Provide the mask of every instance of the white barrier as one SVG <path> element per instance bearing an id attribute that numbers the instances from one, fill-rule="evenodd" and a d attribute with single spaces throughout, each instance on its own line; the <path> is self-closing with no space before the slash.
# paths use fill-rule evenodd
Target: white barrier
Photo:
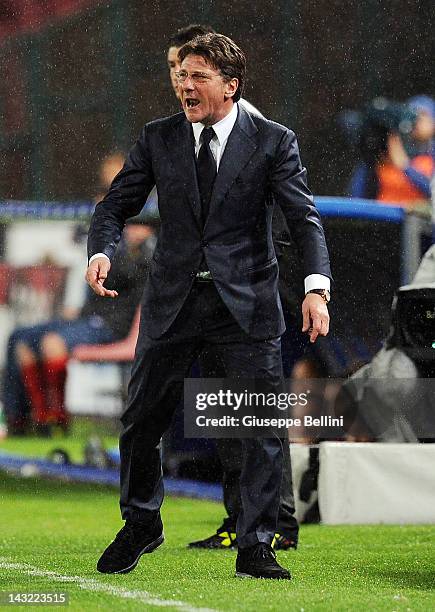
<path id="1" fill-rule="evenodd" d="M 78 415 L 87 415 L 111 417 L 118 417 L 122 412 L 123 407 L 122 386 L 122 373 L 119 365 L 112 363 L 83 363 L 73 360 L 69 360 L 67 368 L 67 374 L 65 394 L 66 407 L 71 414 Z"/>
<path id="2" fill-rule="evenodd" d="M 319 505 L 322 522 L 326 524 L 402 524 L 435 523 L 435 444 L 336 443 L 331 441 L 320 444 Z"/>
<path id="3" fill-rule="evenodd" d="M 7 347 L 7 343 L 9 336 L 12 332 L 14 328 L 14 317 L 9 307 L 4 305 L 0 305 L 0 369 L 4 366 L 6 358 Z"/>

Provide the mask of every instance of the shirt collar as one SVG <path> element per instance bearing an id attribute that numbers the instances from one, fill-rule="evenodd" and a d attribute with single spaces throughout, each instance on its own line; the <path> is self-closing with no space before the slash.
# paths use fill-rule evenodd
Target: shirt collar
<path id="1" fill-rule="evenodd" d="M 214 130 L 220 146 L 224 143 L 229 136 L 237 119 L 238 111 L 238 105 L 236 102 L 229 113 L 221 120 L 212 126 Z M 205 126 L 201 122 L 192 123 L 192 127 L 196 146 L 199 147 L 201 133 Z"/>

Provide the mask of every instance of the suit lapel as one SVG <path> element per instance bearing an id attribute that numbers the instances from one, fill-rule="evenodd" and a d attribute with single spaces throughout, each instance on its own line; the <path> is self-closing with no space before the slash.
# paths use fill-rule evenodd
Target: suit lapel
<path id="1" fill-rule="evenodd" d="M 239 106 L 239 114 L 233 129 L 230 134 L 222 158 L 221 158 L 218 172 L 211 197 L 209 219 L 212 215 L 213 209 L 219 206 L 229 190 L 234 181 L 248 162 L 257 148 L 257 144 L 252 137 L 258 130 L 252 120 L 240 104 Z"/>
<path id="2" fill-rule="evenodd" d="M 211 198 L 209 219 L 212 215 L 213 209 L 220 205 L 234 181 L 248 162 L 258 147 L 254 137 L 258 130 L 249 115 L 240 104 L 236 122 L 227 142 L 224 153 L 221 159 Z M 202 227 L 200 197 L 197 179 L 194 149 L 194 139 L 191 124 L 183 116 L 178 123 L 170 129 L 164 138 L 173 166 L 183 185 L 184 190 L 191 205 L 196 219 L 200 227 Z"/>
<path id="3" fill-rule="evenodd" d="M 185 118 L 182 118 L 179 124 L 169 131 L 165 139 L 172 163 L 183 185 L 184 190 L 191 205 L 196 219 L 201 226 L 201 206 L 196 171 L 194 148 L 194 140 L 191 125 Z"/>

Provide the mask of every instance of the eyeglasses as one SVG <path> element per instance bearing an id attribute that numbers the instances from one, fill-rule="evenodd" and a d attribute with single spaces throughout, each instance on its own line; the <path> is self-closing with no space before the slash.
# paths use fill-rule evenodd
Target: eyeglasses
<path id="1" fill-rule="evenodd" d="M 198 72 L 189 73 L 184 70 L 175 72 L 176 79 L 181 83 L 184 83 L 189 76 L 191 80 L 195 83 L 204 83 L 210 80 L 215 76 L 221 76 L 219 75 L 202 73 Z"/>

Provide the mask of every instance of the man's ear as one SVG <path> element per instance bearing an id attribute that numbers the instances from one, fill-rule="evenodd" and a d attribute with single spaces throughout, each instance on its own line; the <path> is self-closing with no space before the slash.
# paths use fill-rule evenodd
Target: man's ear
<path id="1" fill-rule="evenodd" d="M 224 95 L 226 98 L 230 98 L 234 96 L 238 88 L 239 82 L 238 78 L 234 78 L 227 81 L 225 82 Z"/>

